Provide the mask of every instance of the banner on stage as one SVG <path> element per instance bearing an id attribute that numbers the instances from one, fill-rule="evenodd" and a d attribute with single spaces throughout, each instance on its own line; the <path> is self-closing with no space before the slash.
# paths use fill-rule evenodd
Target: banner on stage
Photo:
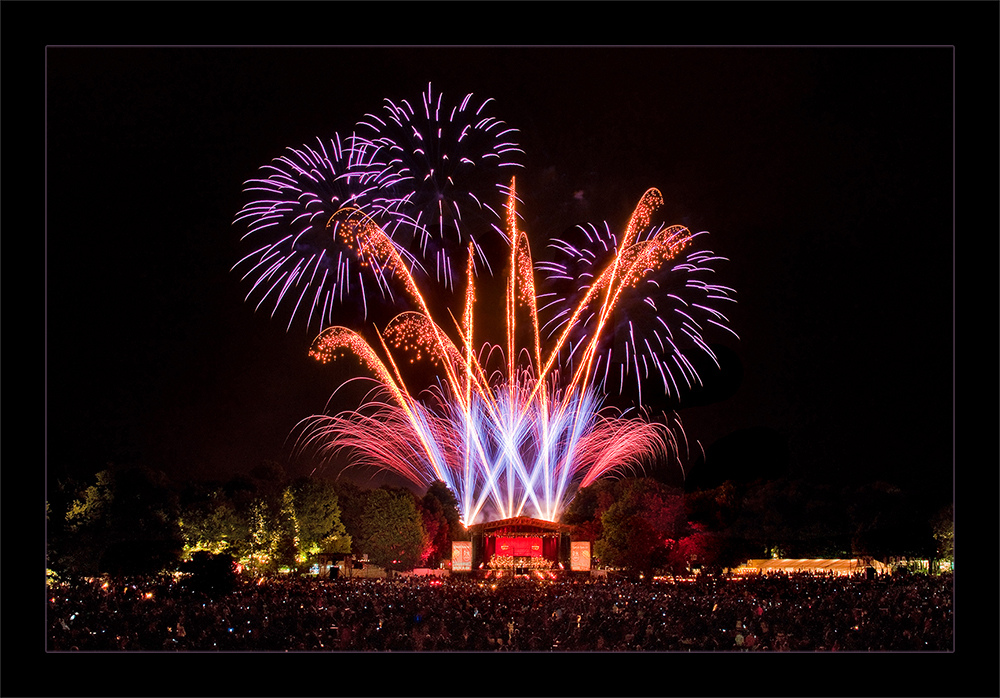
<path id="1" fill-rule="evenodd" d="M 539 557 L 543 555 L 542 546 L 542 539 L 539 537 L 499 537 L 496 541 L 496 554 L 503 556 L 528 557 Z"/>
<path id="2" fill-rule="evenodd" d="M 570 551 L 570 566 L 573 571 L 589 571 L 591 568 L 591 541 L 572 541 Z"/>
<path id="3" fill-rule="evenodd" d="M 469 541 L 452 541 L 452 571 L 471 571 L 472 567 L 472 543 Z"/>

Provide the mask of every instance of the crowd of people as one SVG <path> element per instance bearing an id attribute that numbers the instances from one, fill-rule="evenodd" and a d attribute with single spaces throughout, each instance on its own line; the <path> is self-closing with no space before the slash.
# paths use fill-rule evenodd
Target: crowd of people
<path id="1" fill-rule="evenodd" d="M 279 578 L 245 582 L 224 594 L 205 594 L 171 577 L 123 580 L 95 579 L 50 583 L 47 597 L 48 650 L 57 651 L 359 651 L 363 652 L 508 651 L 684 652 L 949 651 L 953 646 L 952 575 L 837 576 L 802 574 L 775 574 L 744 577 L 703 577 L 691 580 L 637 582 L 613 577 L 552 580 L 443 578 L 345 579 Z"/>

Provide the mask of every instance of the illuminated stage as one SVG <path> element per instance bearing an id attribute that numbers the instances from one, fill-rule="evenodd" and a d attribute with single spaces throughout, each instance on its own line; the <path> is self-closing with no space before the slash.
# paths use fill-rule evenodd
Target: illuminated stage
<path id="1" fill-rule="evenodd" d="M 571 526 L 549 521 L 522 516 L 476 524 L 468 527 L 472 540 L 463 544 L 454 541 L 453 548 L 456 552 L 452 570 L 488 573 L 498 575 L 525 575 L 535 573 L 558 573 L 573 570 L 589 570 L 589 542 L 572 542 L 570 538 Z M 586 566 L 582 565 L 584 557 L 581 551 L 586 546 Z"/>

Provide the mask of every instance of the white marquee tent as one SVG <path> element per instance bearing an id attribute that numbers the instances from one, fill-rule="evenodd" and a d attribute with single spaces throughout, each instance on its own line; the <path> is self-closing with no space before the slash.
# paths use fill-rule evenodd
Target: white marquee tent
<path id="1" fill-rule="evenodd" d="M 886 564 L 873 560 L 851 559 L 751 559 L 732 572 L 743 574 L 754 573 L 785 572 L 829 573 L 840 575 L 863 574 L 868 567 L 872 567 L 877 574 L 888 574 L 891 570 Z"/>

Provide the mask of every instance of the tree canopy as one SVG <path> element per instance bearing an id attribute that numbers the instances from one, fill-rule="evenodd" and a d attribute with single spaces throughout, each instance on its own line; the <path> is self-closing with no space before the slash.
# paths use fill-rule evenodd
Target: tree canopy
<path id="1" fill-rule="evenodd" d="M 181 561 L 227 554 L 251 572 L 306 571 L 319 553 L 351 553 L 392 571 L 437 566 L 451 558 L 451 542 L 470 538 L 460 519 L 457 499 L 443 481 L 433 482 L 421 496 L 405 488 L 381 487 L 369 491 L 347 481 L 305 477 L 290 479 L 280 463 L 268 462 L 224 482 L 171 483 L 162 472 L 139 466 L 109 466 L 85 482 L 57 481 L 47 504 L 49 566 L 53 571 L 83 574 L 118 573 L 138 574 L 177 569 Z M 680 573 L 693 568 L 723 569 L 757 557 L 869 557 L 887 562 L 896 557 L 950 560 L 954 555 L 953 510 L 923 500 L 888 482 L 836 487 L 785 476 L 747 481 L 727 480 L 717 485 L 685 491 L 649 477 L 600 480 L 576 493 L 561 521 L 572 526 L 574 540 L 592 540 L 594 564 L 650 575 L 656 572 Z"/>
<path id="2" fill-rule="evenodd" d="M 49 556 L 55 566 L 85 574 L 110 573 L 133 574 L 148 574 L 176 564 L 182 551 L 183 540 L 178 522 L 179 498 L 162 472 L 139 466 L 111 467 L 96 474 L 93 484 L 82 489 L 69 505 L 64 515 L 64 525 L 55 542 L 56 557 Z"/>
<path id="3" fill-rule="evenodd" d="M 371 562 L 388 570 L 407 570 L 418 566 L 424 556 L 426 534 L 414 495 L 407 490 L 383 487 L 373 491 L 368 495 L 362 520 L 362 539 L 364 548 Z"/>

